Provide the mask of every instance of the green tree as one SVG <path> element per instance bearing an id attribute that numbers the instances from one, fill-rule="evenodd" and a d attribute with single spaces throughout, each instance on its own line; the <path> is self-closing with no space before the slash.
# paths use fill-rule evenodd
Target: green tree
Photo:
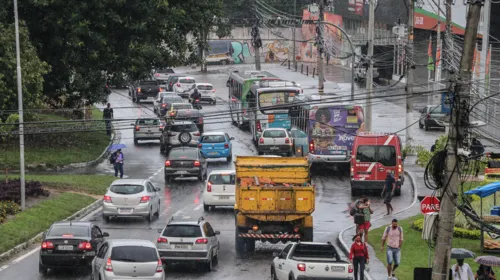
<path id="1" fill-rule="evenodd" d="M 14 25 L 10 25 L 0 24 L 0 97 L 0 119 L 6 119 L 10 114 L 9 110 L 16 110 L 18 106 L 16 49 L 15 40 L 15 30 Z M 42 97 L 43 83 L 43 76 L 49 72 L 50 67 L 44 62 L 39 59 L 35 48 L 30 42 L 27 28 L 21 22 L 19 33 L 21 52 L 21 65 L 23 88 L 23 102 L 24 108 L 32 108 L 39 104 Z M 2 110 L 6 110 L 6 113 L 1 114 Z"/>

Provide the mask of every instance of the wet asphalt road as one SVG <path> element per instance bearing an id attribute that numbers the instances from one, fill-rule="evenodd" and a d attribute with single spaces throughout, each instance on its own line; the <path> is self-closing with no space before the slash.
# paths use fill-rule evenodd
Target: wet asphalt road
<path id="1" fill-rule="evenodd" d="M 236 257 L 234 246 L 234 216 L 232 208 L 221 208 L 208 212 L 203 212 L 202 201 L 202 183 L 193 178 L 177 179 L 169 185 L 165 184 L 162 169 L 165 157 L 159 153 L 159 141 L 142 142 L 135 147 L 133 141 L 132 121 L 128 120 L 116 125 L 120 129 L 121 141 L 129 147 L 124 150 L 126 160 L 125 165 L 125 173 L 127 178 L 150 178 L 153 183 L 162 189 L 162 201 L 160 218 L 150 223 L 141 218 L 121 219 L 105 223 L 99 212 L 90 219 L 113 238 L 134 238 L 156 240 L 158 234 L 156 230 L 162 228 L 171 215 L 197 218 L 203 215 L 212 225 L 214 229 L 221 231 L 220 240 L 221 249 L 218 266 L 210 273 L 195 271 L 188 267 L 173 267 L 168 269 L 167 279 L 270 279 L 270 266 L 273 252 L 281 249 L 284 245 L 257 244 L 256 253 L 240 259 Z M 321 242 L 330 241 L 335 244 L 338 233 L 343 229 L 352 224 L 352 220 L 347 211 L 348 204 L 354 200 L 350 195 L 349 177 L 334 173 L 330 170 L 316 170 L 312 181 L 316 186 L 316 209 L 314 213 L 314 240 Z M 0 279 L 19 280 L 44 279 L 91 279 L 81 271 L 52 271 L 45 277 L 38 274 L 38 250 L 29 256 L 19 254 L 19 258 L 0 265 Z M 226 131 L 234 138 L 233 155 L 255 155 L 256 151 L 248 131 L 241 130 L 231 124 L 228 114 L 211 119 L 206 119 L 205 131 Z M 115 113 L 115 119 L 130 119 L 146 116 L 153 116 L 152 103 L 133 104 L 125 90 L 116 90 L 109 98 Z M 393 131 L 404 128 L 404 107 L 396 103 L 375 104 L 374 112 L 380 112 L 374 118 L 374 130 L 383 131 Z M 208 74 L 204 75 L 190 74 L 200 82 L 208 82 L 213 84 L 217 90 L 218 102 L 216 106 L 203 104 L 202 112 L 227 112 L 227 90 L 225 86 L 227 74 Z M 403 188 L 401 196 L 392 199 L 395 210 L 408 206 L 412 200 L 412 194 L 408 183 Z M 434 142 L 435 137 L 443 132 L 427 132 L 419 131 L 417 126 L 414 136 L 418 142 L 427 146 Z M 377 193 L 371 197 L 375 218 L 385 214 L 385 207 Z M 226 169 L 234 168 L 233 163 L 209 161 L 209 170 Z M 106 161 L 95 169 L 83 170 L 79 172 L 113 173 L 112 168 Z M 278 75 L 289 76 L 285 70 Z M 294 76 L 288 79 L 299 80 Z"/>

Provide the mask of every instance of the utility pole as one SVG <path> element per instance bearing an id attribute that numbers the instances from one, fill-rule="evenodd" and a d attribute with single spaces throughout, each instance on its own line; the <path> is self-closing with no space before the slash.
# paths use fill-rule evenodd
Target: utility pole
<path id="1" fill-rule="evenodd" d="M 481 46 L 480 61 L 481 61 L 480 74 L 480 84 L 485 85 L 479 88 L 479 95 L 481 99 L 487 96 L 486 81 L 486 73 L 488 72 L 487 67 L 487 58 L 489 46 L 490 17 L 491 11 L 491 0 L 485 0 L 483 10 L 483 34 Z M 487 108 L 490 107 L 486 105 L 484 112 L 484 120 L 487 121 L 488 112 Z"/>
<path id="2" fill-rule="evenodd" d="M 19 28 L 18 9 L 17 0 L 14 0 L 15 27 L 16 49 L 17 78 L 18 96 L 18 103 L 19 125 L 19 136 L 20 144 L 19 142 L 20 150 L 20 166 L 21 200 L 21 209 L 25 211 L 25 173 L 24 134 L 24 123 L 23 100 L 22 81 L 21 70 L 20 51 Z"/>
<path id="3" fill-rule="evenodd" d="M 259 71 L 261 70 L 260 59 L 260 49 L 262 46 L 262 42 L 260 36 L 260 32 L 258 27 L 256 23 L 255 25 L 253 25 L 251 33 L 253 39 L 252 43 L 254 48 L 255 54 L 255 62 L 256 70 Z"/>
<path id="4" fill-rule="evenodd" d="M 372 131 L 372 100 L 373 78 L 373 60 L 374 38 L 374 19 L 375 5 L 374 0 L 369 0 L 369 8 L 368 31 L 368 39 L 367 37 L 368 45 L 367 56 L 369 67 L 367 72 L 366 83 L 366 89 L 368 93 L 366 104 L 366 113 L 367 117 L 365 118 L 366 122 L 366 127 L 367 131 Z"/>
<path id="5" fill-rule="evenodd" d="M 452 7 L 454 0 L 446 0 L 446 28 L 445 39 L 446 47 L 449 51 L 445 51 L 442 55 L 448 59 L 444 60 L 442 60 L 447 62 L 446 68 L 449 70 L 453 69 L 451 64 L 452 62 L 452 58 L 449 53 L 454 53 L 450 50 L 453 50 L 453 38 L 452 33 L 453 35 L 452 28 Z"/>
<path id="6" fill-rule="evenodd" d="M 324 16 L 325 0 L 319 0 L 319 12 L 317 28 L 317 56 L 318 79 L 318 90 L 320 95 L 324 95 L 324 76 L 323 51 L 324 49 L 323 30 L 322 31 L 323 26 Z"/>
<path id="7" fill-rule="evenodd" d="M 207 44 L 207 41 L 205 31 L 203 27 L 201 33 L 203 44 L 201 51 L 201 56 L 202 61 L 201 66 L 201 72 L 206 72 L 207 70 L 206 59 L 205 44 Z"/>
<path id="8" fill-rule="evenodd" d="M 447 280 L 450 267 L 450 261 L 455 220 L 457 199 L 457 192 L 460 181 L 459 174 L 457 165 L 459 165 L 458 150 L 463 144 L 463 140 L 466 139 L 465 128 L 469 125 L 467 113 L 470 96 L 470 83 L 472 76 L 472 67 L 476 40 L 481 11 L 482 1 L 478 0 L 475 2 L 471 2 L 468 10 L 466 28 L 464 38 L 464 43 L 460 66 L 459 80 L 457 85 L 458 91 L 454 96 L 455 103 L 453 107 L 451 122 L 449 128 L 449 143 L 447 150 L 445 180 L 442 185 L 448 190 L 443 193 L 441 202 L 435 252 L 435 256 L 440 256 L 435 258 L 433 267 L 432 280 Z"/>
<path id="9" fill-rule="evenodd" d="M 294 11 L 293 13 L 294 17 L 292 33 L 293 47 L 293 69 L 297 69 L 297 64 L 296 55 L 297 57 L 296 50 L 296 8 L 297 0 L 294 0 Z"/>
<path id="10" fill-rule="evenodd" d="M 442 49 L 441 30 L 441 0 L 438 0 L 437 15 L 438 17 L 437 22 L 437 26 L 436 33 L 437 31 L 436 40 L 436 57 L 435 66 L 434 89 L 434 93 L 432 96 L 433 101 L 431 105 L 436 103 L 436 105 L 440 103 L 439 101 L 441 96 L 437 94 L 436 93 L 440 90 L 441 72 Z"/>
<path id="11" fill-rule="evenodd" d="M 407 56 L 407 76 L 406 93 L 407 91 L 406 100 L 406 146 L 409 147 L 412 145 L 413 141 L 411 134 L 411 129 L 414 121 L 413 118 L 413 101 L 412 97 L 413 93 L 414 79 L 413 53 L 414 27 L 414 16 L 415 0 L 409 0 L 408 19 L 408 29 Z"/>

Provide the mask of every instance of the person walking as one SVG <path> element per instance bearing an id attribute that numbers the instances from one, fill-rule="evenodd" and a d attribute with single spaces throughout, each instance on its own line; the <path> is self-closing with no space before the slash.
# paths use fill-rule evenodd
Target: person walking
<path id="1" fill-rule="evenodd" d="M 115 158 L 114 168 L 115 172 L 115 177 L 118 177 L 118 171 L 120 174 L 120 178 L 123 178 L 123 168 L 124 156 L 120 148 L 116 153 Z"/>
<path id="2" fill-rule="evenodd" d="M 362 212 L 364 216 L 364 223 L 359 225 L 358 228 L 359 232 L 364 238 L 364 242 L 368 244 L 368 233 L 371 226 L 370 219 L 371 221 L 371 214 L 373 214 L 373 210 L 371 209 L 371 205 L 370 201 L 368 197 L 363 197 L 362 204 L 358 206 L 358 207 Z"/>
<path id="3" fill-rule="evenodd" d="M 435 152 L 438 144 L 438 140 L 435 140 L 435 142 L 431 147 L 430 152 Z"/>
<path id="4" fill-rule="evenodd" d="M 107 103 L 107 107 L 103 110 L 103 117 L 105 122 L 106 128 L 106 132 L 108 136 L 111 136 L 111 123 L 114 116 L 113 110 L 110 103 Z"/>
<path id="5" fill-rule="evenodd" d="M 367 246 L 365 242 L 362 242 L 361 234 L 356 234 L 353 239 L 354 242 L 351 247 L 349 255 L 349 261 L 353 264 L 354 268 L 354 280 L 364 280 L 365 264 L 369 264 L 369 258 Z M 359 273 L 359 279 L 358 276 L 358 271 Z"/>
<path id="6" fill-rule="evenodd" d="M 490 266 L 483 265 L 481 264 L 478 269 L 475 276 L 475 280 L 496 280 L 496 277 L 494 272 L 491 268 Z"/>
<path id="7" fill-rule="evenodd" d="M 403 241 L 403 232 L 402 228 L 398 224 L 398 220 L 393 218 L 391 226 L 387 226 L 382 237 L 382 242 L 381 249 L 382 253 L 384 250 L 384 246 L 387 240 L 387 249 L 386 253 L 387 263 L 387 269 L 389 280 L 392 276 L 394 278 L 395 274 L 394 272 L 400 264 L 401 260 L 401 248 Z"/>
<path id="8" fill-rule="evenodd" d="M 455 264 L 451 267 L 453 280 L 473 280 L 475 279 L 471 268 L 467 263 L 464 263 L 464 259 L 457 259 L 457 263 Z"/>
<path id="9" fill-rule="evenodd" d="M 387 175 L 385 181 L 384 189 L 383 190 L 381 196 L 384 197 L 384 204 L 386 204 L 387 212 L 386 216 L 387 215 L 389 215 L 393 212 L 393 208 L 391 203 L 396 187 L 396 182 L 391 170 L 387 170 Z"/>

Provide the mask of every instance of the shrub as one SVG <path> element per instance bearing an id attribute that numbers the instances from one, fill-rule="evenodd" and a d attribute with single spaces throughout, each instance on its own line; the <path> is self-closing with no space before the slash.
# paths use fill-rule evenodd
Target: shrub
<path id="1" fill-rule="evenodd" d="M 0 201 L 0 223 L 3 223 L 8 215 L 14 215 L 20 212 L 21 210 L 18 204 L 12 201 Z"/>
<path id="2" fill-rule="evenodd" d="M 0 201 L 12 201 L 18 203 L 21 199 L 21 192 L 20 194 L 21 187 L 21 183 L 19 178 L 14 180 L 9 180 L 5 182 L 0 183 Z M 39 181 L 25 181 L 25 195 L 33 197 L 44 196 L 49 196 L 50 192 L 44 189 Z"/>
<path id="3" fill-rule="evenodd" d="M 471 230 L 459 227 L 455 227 L 454 230 L 453 236 L 456 237 L 464 238 L 468 239 L 472 239 L 477 240 L 475 239 L 480 239 L 480 231 L 478 230 L 473 229 Z M 411 225 L 411 227 L 419 231 L 423 231 L 424 219 L 425 218 L 421 218 L 414 221 Z"/>

